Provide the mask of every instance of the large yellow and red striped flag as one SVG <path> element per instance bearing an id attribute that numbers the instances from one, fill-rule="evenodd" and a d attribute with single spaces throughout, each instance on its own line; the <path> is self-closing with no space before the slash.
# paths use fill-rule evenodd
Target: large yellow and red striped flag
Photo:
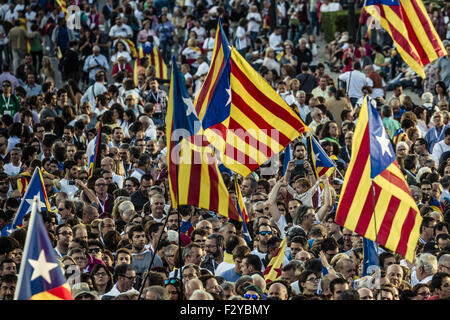
<path id="1" fill-rule="evenodd" d="M 176 64 L 175 58 L 173 58 L 172 74 L 171 79 L 169 100 L 166 118 L 166 133 L 168 146 L 167 161 L 170 194 L 173 208 L 177 208 L 180 205 L 190 205 L 212 211 L 216 213 L 238 221 L 242 221 L 222 178 L 212 152 L 206 145 L 210 145 L 202 135 L 201 124 L 198 120 L 193 104 L 181 79 L 181 74 Z"/>
<path id="2" fill-rule="evenodd" d="M 218 151 L 219 157 L 226 167 L 244 177 L 281 151 L 293 140 L 309 129 L 298 116 L 276 92 L 235 49 L 230 47 L 219 21 L 210 69 L 195 102 L 197 114 L 202 122 L 202 126 L 209 141 Z"/>
<path id="3" fill-rule="evenodd" d="M 436 31 L 421 0 L 366 0 L 365 10 L 380 23 L 380 24 L 391 36 L 401 57 L 411 68 L 414 71 L 424 79 L 425 75 L 423 68 L 429 63 L 442 56 L 446 55 L 446 51 L 439 36 Z"/>
<path id="4" fill-rule="evenodd" d="M 396 159 L 396 155 L 376 109 L 370 102 L 367 95 L 363 102 L 353 138 L 353 150 L 358 150 L 352 154 L 344 180 L 335 220 L 338 224 L 363 236 L 403 256 L 409 261 L 413 261 L 419 237 L 422 218 L 415 202 L 410 193 L 408 186 Z"/>
<path id="5" fill-rule="evenodd" d="M 283 266 L 284 253 L 285 251 L 286 245 L 286 241 L 287 237 L 283 237 L 285 238 L 281 241 L 280 245 L 275 254 L 270 261 L 263 273 L 264 278 L 267 284 L 273 281 L 276 281 L 280 279 L 281 275 L 281 270 Z"/>

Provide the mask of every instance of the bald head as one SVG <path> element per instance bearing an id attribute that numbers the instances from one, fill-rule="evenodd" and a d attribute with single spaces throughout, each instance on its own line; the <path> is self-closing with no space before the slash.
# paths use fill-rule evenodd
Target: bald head
<path id="1" fill-rule="evenodd" d="M 203 284 L 202 284 L 201 280 L 195 279 L 190 279 L 185 285 L 186 294 L 186 298 L 189 299 L 194 291 L 197 290 L 204 290 Z"/>

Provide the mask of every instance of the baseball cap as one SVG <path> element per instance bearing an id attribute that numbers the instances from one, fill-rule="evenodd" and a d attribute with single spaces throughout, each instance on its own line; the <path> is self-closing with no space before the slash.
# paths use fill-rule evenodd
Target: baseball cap
<path id="1" fill-rule="evenodd" d="M 83 294 L 88 294 L 92 296 L 93 297 L 98 298 L 98 295 L 96 291 L 91 291 L 89 285 L 85 282 L 78 282 L 80 283 L 75 283 L 72 287 L 72 295 L 74 299 L 78 299 L 76 298 Z"/>

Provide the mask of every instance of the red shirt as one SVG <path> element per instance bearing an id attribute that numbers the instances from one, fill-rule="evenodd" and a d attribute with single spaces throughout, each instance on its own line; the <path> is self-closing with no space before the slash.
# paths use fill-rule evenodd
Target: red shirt
<path id="1" fill-rule="evenodd" d="M 344 73 L 353 69 L 353 63 L 355 58 L 361 59 L 361 52 L 356 48 L 347 48 L 343 53 L 342 60 L 343 58 L 344 68 L 342 72 L 343 73 Z"/>

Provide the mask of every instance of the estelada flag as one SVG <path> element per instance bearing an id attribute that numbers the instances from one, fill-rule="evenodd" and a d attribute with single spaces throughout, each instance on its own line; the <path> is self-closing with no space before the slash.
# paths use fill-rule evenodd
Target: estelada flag
<path id="1" fill-rule="evenodd" d="M 416 203 L 412 197 L 403 174 L 397 162 L 395 153 L 377 110 L 371 103 L 368 96 L 365 96 L 354 133 L 352 149 L 353 153 L 345 177 L 335 219 L 336 223 L 369 239 L 405 257 L 409 262 L 413 262 L 415 251 L 419 238 L 422 219 Z"/>
<path id="2" fill-rule="evenodd" d="M 173 208 L 183 205 L 189 205 L 205 209 L 238 221 L 242 220 L 239 215 L 220 173 L 211 149 L 208 147 L 209 143 L 202 136 L 201 126 L 191 99 L 181 78 L 181 73 L 177 66 L 175 57 L 173 57 L 169 100 L 166 117 L 167 157 L 167 162 L 170 194 Z"/>
<path id="3" fill-rule="evenodd" d="M 36 196 L 33 200 L 32 208 L 23 255 L 14 300 L 73 300 L 70 288 L 67 282 L 56 256 L 55 250 L 51 244 L 47 231 L 41 216 L 38 203 L 41 201 Z"/>
<path id="4" fill-rule="evenodd" d="M 287 237 L 283 237 L 285 238 L 281 241 L 280 245 L 275 254 L 270 261 L 263 274 L 266 283 L 270 283 L 270 282 L 279 280 L 281 276 L 281 270 L 283 266 L 283 262 L 286 244 L 286 241 Z"/>
<path id="5" fill-rule="evenodd" d="M 245 177 L 281 151 L 293 140 L 309 129 L 299 117 L 277 93 L 239 53 L 235 48 L 231 48 L 219 21 L 214 45 L 213 56 L 209 71 L 195 101 L 196 110 L 208 140 L 218 152 L 218 157 L 228 169 Z"/>

